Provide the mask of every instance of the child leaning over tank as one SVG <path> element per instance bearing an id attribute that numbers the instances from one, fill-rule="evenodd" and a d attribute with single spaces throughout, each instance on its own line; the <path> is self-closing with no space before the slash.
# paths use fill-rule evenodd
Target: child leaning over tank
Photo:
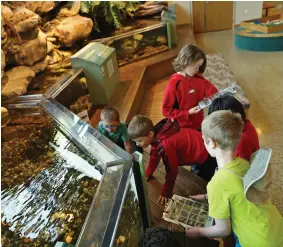
<path id="1" fill-rule="evenodd" d="M 100 115 L 101 120 L 98 125 L 98 131 L 129 153 L 132 153 L 132 145 L 131 141 L 128 136 L 127 127 L 125 123 L 120 122 L 120 116 L 118 110 L 114 107 L 108 106 L 103 109 Z"/>
<path id="2" fill-rule="evenodd" d="M 201 171 L 198 175 L 202 175 L 203 178 L 209 181 L 213 175 L 216 167 L 216 160 L 208 154 L 204 146 L 200 131 L 188 128 L 179 128 L 178 122 L 172 122 L 171 119 L 164 119 L 162 120 L 154 126 L 152 122 L 147 116 L 137 115 L 131 121 L 128 128 L 129 137 L 136 142 L 137 146 L 145 148 L 151 145 L 150 160 L 146 172 L 146 178 L 149 179 L 153 178 L 153 174 L 162 158 L 166 171 L 165 182 L 162 188 L 161 195 L 158 200 L 161 204 L 168 202 L 168 200 L 172 195 L 174 186 L 178 173 L 178 167 L 184 165 L 191 165 L 195 164 L 199 165 Z"/>

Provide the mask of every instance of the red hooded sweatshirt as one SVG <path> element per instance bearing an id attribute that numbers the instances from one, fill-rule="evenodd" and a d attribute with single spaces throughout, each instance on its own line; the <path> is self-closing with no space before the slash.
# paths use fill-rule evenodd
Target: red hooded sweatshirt
<path id="1" fill-rule="evenodd" d="M 252 154 L 259 149 L 259 139 L 256 131 L 254 127 L 248 119 L 246 119 L 246 122 L 243 128 L 242 134 L 240 142 L 236 148 L 235 154 L 240 157 L 249 161 Z"/>
<path id="2" fill-rule="evenodd" d="M 194 107 L 198 105 L 198 103 L 206 97 L 208 97 L 218 92 L 216 88 L 200 74 L 190 77 L 189 76 L 185 77 L 183 75 L 175 73 L 171 77 L 169 82 L 165 89 L 162 107 L 162 111 L 163 115 L 167 118 L 172 118 L 178 121 L 181 128 L 185 128 L 189 127 L 195 129 L 200 129 L 204 117 L 203 110 L 194 115 L 189 115 L 189 110 Z"/>
<path id="3" fill-rule="evenodd" d="M 146 170 L 146 177 L 148 178 L 152 176 L 157 167 L 159 163 L 161 158 L 162 158 L 166 171 L 165 183 L 162 188 L 161 195 L 168 198 L 172 196 L 173 189 L 174 185 L 178 172 L 178 166 L 196 164 L 203 164 L 208 157 L 208 153 L 204 145 L 201 133 L 197 130 L 186 128 L 180 129 L 177 122 L 172 122 L 171 119 L 162 119 L 154 128 L 155 136 L 155 140 L 151 144 L 151 151 L 149 164 Z"/>

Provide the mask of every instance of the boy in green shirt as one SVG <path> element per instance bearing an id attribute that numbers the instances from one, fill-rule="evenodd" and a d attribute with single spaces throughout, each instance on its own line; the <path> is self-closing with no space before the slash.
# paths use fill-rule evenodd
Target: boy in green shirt
<path id="1" fill-rule="evenodd" d="M 109 106 L 104 108 L 101 112 L 100 116 L 101 120 L 98 125 L 98 131 L 122 148 L 126 150 L 127 152 L 131 154 L 132 152 L 132 144 L 130 139 L 129 138 L 126 124 L 120 122 L 120 118 L 118 110 L 114 107 Z"/>
<path id="2" fill-rule="evenodd" d="M 215 219 L 215 225 L 207 228 L 193 227 L 186 230 L 186 235 L 193 238 L 202 237 L 207 237 L 211 238 L 228 236 L 233 229 L 236 239 L 236 247 L 279 247 L 283 246 L 283 219 L 277 209 L 268 199 L 258 205 L 247 200 L 244 194 L 243 180 L 241 178 L 246 174 L 251 165 L 245 160 L 235 157 L 234 151 L 241 137 L 243 123 L 239 114 L 221 110 L 213 113 L 204 119 L 202 126 L 202 132 L 205 145 L 207 150 L 212 157 L 216 157 L 219 169 L 207 186 L 207 195 L 200 195 L 190 197 L 197 200 L 204 200 L 208 197 L 209 207 L 209 215 Z"/>

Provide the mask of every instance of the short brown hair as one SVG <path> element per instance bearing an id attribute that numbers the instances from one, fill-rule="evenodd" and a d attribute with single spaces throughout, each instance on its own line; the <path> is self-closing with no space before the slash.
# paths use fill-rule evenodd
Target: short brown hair
<path id="1" fill-rule="evenodd" d="M 238 113 L 233 113 L 227 110 L 219 110 L 206 117 L 202 123 L 202 132 L 205 142 L 209 138 L 215 141 L 217 145 L 220 149 L 234 151 L 236 147 L 240 140 L 242 133 L 242 129 L 244 124 L 240 114 Z"/>
<path id="2" fill-rule="evenodd" d="M 205 60 L 204 61 L 202 65 L 201 65 L 199 69 L 199 73 L 204 73 L 204 72 L 206 68 L 206 64 L 207 62 L 205 53 L 198 47 L 198 46 L 190 44 L 192 45 L 185 45 L 180 51 L 178 55 L 174 60 L 173 63 L 173 67 L 176 72 L 180 72 L 184 70 L 187 66 L 192 64 L 195 63 L 201 59 Z"/>
<path id="3" fill-rule="evenodd" d="M 153 122 L 146 116 L 140 115 L 138 115 L 134 117 L 133 118 L 129 124 L 128 129 L 128 134 L 130 138 L 131 139 L 135 139 L 148 136 L 149 132 L 154 130 Z"/>
<path id="4" fill-rule="evenodd" d="M 101 112 L 100 116 L 101 120 L 110 121 L 116 121 L 120 122 L 120 120 L 119 111 L 114 107 L 108 106 L 104 108 Z"/>

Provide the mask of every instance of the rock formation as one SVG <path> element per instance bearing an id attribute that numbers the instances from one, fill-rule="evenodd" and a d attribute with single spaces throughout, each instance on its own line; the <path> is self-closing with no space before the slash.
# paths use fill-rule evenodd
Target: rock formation
<path id="1" fill-rule="evenodd" d="M 48 37 L 52 37 L 56 38 L 59 42 L 60 47 L 63 46 L 67 47 L 71 47 L 74 43 L 78 41 L 83 40 L 87 37 L 88 37 L 91 32 L 93 25 L 93 23 L 91 19 L 77 15 L 69 17 L 63 19 L 56 27 L 49 32 L 47 34 Z"/>
<path id="2" fill-rule="evenodd" d="M 72 51 L 59 51 L 58 48 L 63 47 L 71 47 L 78 41 L 86 39 L 92 31 L 93 23 L 91 19 L 78 15 L 80 2 L 74 2 L 71 9 L 63 8 L 59 13 L 56 18 L 49 22 L 45 22 L 48 18 L 41 18 L 41 16 L 45 17 L 59 4 L 54 1 L 38 1 L 34 2 L 26 1 L 21 1 L 17 2 L 10 2 L 5 5 L 1 5 L 1 17 L 2 21 L 1 26 L 1 71 L 2 83 L 1 87 L 3 100 L 12 99 L 17 96 L 25 94 L 29 84 L 36 74 L 47 69 L 52 72 L 61 68 L 71 68 L 69 57 L 73 54 Z M 5 72 L 6 65 L 15 67 Z"/>
<path id="3" fill-rule="evenodd" d="M 1 107 L 1 126 L 4 126 L 9 122 L 10 118 L 9 113 L 7 109 L 3 107 Z"/>
<path id="4" fill-rule="evenodd" d="M 3 78 L 2 79 L 2 85 L 5 84 L 1 92 L 2 99 L 5 100 L 13 99 L 18 96 L 25 94 L 27 90 L 27 88 L 30 82 L 35 76 L 35 72 L 29 68 L 25 66 L 17 66 L 6 72 L 5 73 Z"/>

